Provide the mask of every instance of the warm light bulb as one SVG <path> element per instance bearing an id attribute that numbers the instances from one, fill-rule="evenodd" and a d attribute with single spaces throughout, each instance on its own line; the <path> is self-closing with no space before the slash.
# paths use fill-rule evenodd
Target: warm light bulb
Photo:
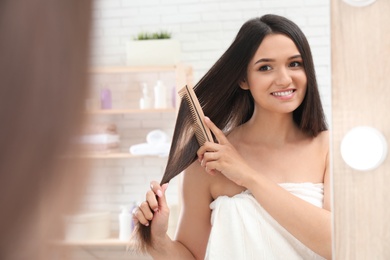
<path id="1" fill-rule="evenodd" d="M 385 138 L 379 131 L 374 128 L 365 126 L 359 126 L 361 127 L 356 127 L 351 130 L 346 134 L 341 143 L 341 154 L 346 164 L 354 169 L 362 171 L 367 171 L 372 170 L 378 167 L 385 159 L 387 155 L 387 143 Z"/>
<path id="2" fill-rule="evenodd" d="M 377 0 L 342 0 L 346 3 L 352 6 L 359 7 L 367 6 L 375 2 Z"/>

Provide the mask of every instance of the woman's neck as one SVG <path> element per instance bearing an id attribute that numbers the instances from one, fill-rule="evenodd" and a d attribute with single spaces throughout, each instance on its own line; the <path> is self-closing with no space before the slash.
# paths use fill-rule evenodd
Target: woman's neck
<path id="1" fill-rule="evenodd" d="M 239 133 L 241 141 L 254 144 L 264 144 L 274 146 L 280 146 L 290 142 L 293 142 L 304 137 L 304 133 L 300 130 L 294 121 L 292 113 L 287 114 L 275 113 L 261 113 L 255 112 L 250 120 L 239 128 Z"/>

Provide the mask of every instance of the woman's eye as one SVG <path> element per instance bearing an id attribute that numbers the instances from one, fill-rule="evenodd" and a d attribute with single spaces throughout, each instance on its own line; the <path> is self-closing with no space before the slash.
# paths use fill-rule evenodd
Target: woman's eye
<path id="1" fill-rule="evenodd" d="M 290 63 L 290 67 L 301 67 L 302 65 L 302 63 L 297 61 L 293 61 L 295 62 Z"/>
<path id="2" fill-rule="evenodd" d="M 271 67 L 269 65 L 266 65 L 262 66 L 258 69 L 261 71 L 266 71 L 271 70 Z"/>

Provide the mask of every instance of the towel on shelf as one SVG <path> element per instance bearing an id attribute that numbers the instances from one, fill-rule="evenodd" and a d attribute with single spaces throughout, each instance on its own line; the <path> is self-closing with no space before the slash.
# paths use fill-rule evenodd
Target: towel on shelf
<path id="1" fill-rule="evenodd" d="M 119 144 L 120 143 L 108 143 L 106 144 L 82 144 L 82 148 L 81 148 L 83 152 L 92 153 L 109 153 L 118 152 L 120 147 Z"/>
<path id="2" fill-rule="evenodd" d="M 142 144 L 138 144 L 130 146 L 130 153 L 134 155 L 153 155 L 164 156 L 168 156 L 169 151 L 170 147 L 170 143 L 153 144 L 143 143 Z"/>
<path id="3" fill-rule="evenodd" d="M 131 154 L 136 155 L 149 155 L 168 156 L 170 148 L 170 144 L 168 135 L 164 132 L 161 130 L 154 130 L 150 132 L 149 132 L 146 137 L 146 143 L 136 144 L 131 146 L 129 150 Z"/>
<path id="4" fill-rule="evenodd" d="M 91 135 L 84 135 L 80 137 L 80 141 L 83 143 L 88 144 L 108 144 L 119 143 L 120 140 L 119 135 L 115 134 L 93 134 Z"/>
<path id="5" fill-rule="evenodd" d="M 87 135 L 102 134 L 106 133 L 107 134 L 117 134 L 117 127 L 115 124 L 111 123 L 105 123 L 107 124 L 99 123 L 95 123 L 86 125 L 83 130 L 83 134 Z"/>
<path id="6" fill-rule="evenodd" d="M 114 124 L 108 123 L 106 124 L 90 124 L 86 126 L 83 130 L 83 135 L 78 138 L 78 142 L 82 144 L 82 150 L 89 153 L 93 152 L 104 153 L 116 152 L 119 151 L 120 137 L 117 131 L 117 126 Z"/>

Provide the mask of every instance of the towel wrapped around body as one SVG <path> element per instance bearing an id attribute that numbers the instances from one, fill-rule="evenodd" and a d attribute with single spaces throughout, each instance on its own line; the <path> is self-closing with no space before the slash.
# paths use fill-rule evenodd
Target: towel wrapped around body
<path id="1" fill-rule="evenodd" d="M 260 205 L 249 191 L 245 191 L 232 197 L 225 196 L 221 196 L 214 200 L 210 205 L 212 212 L 211 220 L 212 228 L 207 247 L 205 259 L 216 260 L 243 259 L 247 260 L 256 259 L 264 259 L 268 260 L 277 259 L 308 259 L 312 260 L 325 259 L 312 251 L 298 240 L 269 215 L 267 211 Z M 323 204 L 323 183 L 282 183 L 281 186 L 293 194 L 320 208 Z"/>

